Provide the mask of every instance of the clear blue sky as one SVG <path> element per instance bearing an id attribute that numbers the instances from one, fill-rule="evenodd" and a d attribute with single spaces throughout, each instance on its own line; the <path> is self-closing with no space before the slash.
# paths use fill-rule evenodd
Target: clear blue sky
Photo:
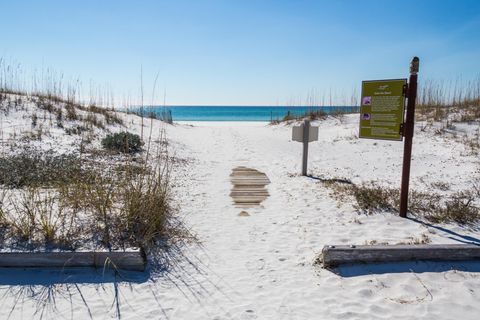
<path id="1" fill-rule="evenodd" d="M 359 90 L 361 80 L 367 79 L 407 77 L 410 58 L 417 54 L 421 59 L 421 79 L 451 79 L 460 76 L 467 80 L 480 74 L 480 0 L 403 0 L 321 1 L 281 0 L 155 1 L 86 0 L 78 1 L 42 1 L 0 0 L 0 56 L 20 62 L 27 68 L 52 67 L 71 77 L 80 77 L 85 84 L 91 80 L 99 84 L 109 83 L 117 96 L 127 95 L 138 96 L 140 84 L 140 69 L 142 65 L 146 93 L 151 96 L 153 80 L 158 71 L 159 96 L 163 96 L 164 87 L 167 92 L 167 102 L 171 104 L 195 104 L 260 105 L 283 104 L 293 99 L 303 99 L 311 90 L 349 95 L 353 88 Z"/>

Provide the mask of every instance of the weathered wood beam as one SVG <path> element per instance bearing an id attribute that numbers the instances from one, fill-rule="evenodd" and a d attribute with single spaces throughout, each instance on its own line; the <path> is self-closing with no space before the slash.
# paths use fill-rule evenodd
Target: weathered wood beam
<path id="1" fill-rule="evenodd" d="M 446 261 L 450 261 L 473 260 L 480 259 L 480 245 L 470 244 L 426 244 L 424 245 L 360 245 L 356 246 L 336 245 L 328 245 L 323 248 L 321 259 L 325 267 L 334 267 L 345 264 L 396 262 L 402 261 L 421 260 Z"/>
<path id="2" fill-rule="evenodd" d="M 144 253 L 140 251 L 132 251 L 130 252 L 30 252 L 21 253 L 13 252 L 0 253 L 0 267 L 33 268 L 51 268 L 80 267 L 113 268 L 118 269 L 136 271 L 144 271 L 146 264 L 146 258 Z"/>

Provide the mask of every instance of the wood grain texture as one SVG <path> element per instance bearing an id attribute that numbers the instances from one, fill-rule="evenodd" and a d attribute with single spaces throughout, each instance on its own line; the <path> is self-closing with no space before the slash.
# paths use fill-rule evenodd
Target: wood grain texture
<path id="1" fill-rule="evenodd" d="M 271 182 L 264 173 L 257 170 L 245 167 L 237 167 L 232 170 L 231 179 L 233 186 L 232 190 L 230 194 L 236 206 L 245 208 L 257 206 L 269 196 L 269 192 L 264 187 Z"/>
<path id="2" fill-rule="evenodd" d="M 449 261 L 472 260 L 480 259 L 480 246 L 472 244 L 430 244 L 426 245 L 361 245 L 355 246 L 335 245 L 325 246 L 322 251 L 322 262 L 325 267 L 335 267 L 344 264 L 371 263 L 380 262 L 391 262 L 423 260 L 442 261 Z"/>
<path id="3" fill-rule="evenodd" d="M 0 253 L 0 267 L 33 268 L 55 268 L 78 267 L 113 268 L 125 270 L 140 271 L 144 271 L 146 264 L 146 258 L 143 252 L 136 251 L 130 252 L 43 252 L 21 253 Z"/>

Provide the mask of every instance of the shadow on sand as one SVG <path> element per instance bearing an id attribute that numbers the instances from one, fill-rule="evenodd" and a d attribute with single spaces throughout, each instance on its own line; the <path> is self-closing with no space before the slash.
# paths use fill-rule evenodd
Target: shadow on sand
<path id="1" fill-rule="evenodd" d="M 412 221 L 423 225 L 427 227 L 432 228 L 445 233 L 449 235 L 448 238 L 462 243 L 469 244 L 475 244 L 480 245 L 480 239 L 467 235 L 463 235 L 457 232 L 448 229 L 444 227 L 438 226 L 421 220 L 411 217 L 406 218 Z"/>
<path id="2" fill-rule="evenodd" d="M 159 294 L 166 287 L 176 288 L 188 300 L 202 305 L 202 299 L 216 291 L 226 295 L 218 285 L 223 280 L 191 251 L 203 250 L 201 244 L 194 242 L 189 245 L 179 242 L 167 247 L 163 247 L 155 252 L 150 252 L 148 265 L 146 271 L 140 272 L 109 269 L 81 268 L 0 268 L 0 296 L 9 297 L 11 302 L 2 304 L 8 314 L 8 318 L 16 318 L 19 313 L 24 314 L 23 305 L 24 301 L 32 301 L 37 302 L 30 318 L 65 318 L 65 312 L 70 312 L 73 318 L 92 319 L 97 317 L 91 308 L 92 299 L 99 300 L 98 292 L 103 293 L 102 299 L 111 297 L 112 301 L 106 305 L 102 311 L 102 316 L 121 319 L 123 311 L 133 308 L 130 301 L 125 300 L 125 294 L 138 293 L 143 295 L 147 291 L 158 311 L 158 317 L 168 319 L 167 310 L 164 306 Z M 65 309 L 59 310 L 57 304 L 61 301 L 70 303 L 70 311 Z M 81 316 L 73 316 L 73 311 L 80 312 Z M 95 296 L 91 295 L 92 289 L 96 292 Z M 78 309 L 78 303 L 84 306 Z"/>
<path id="3" fill-rule="evenodd" d="M 341 179 L 335 178 L 327 179 L 311 175 L 309 175 L 305 176 L 311 179 L 320 181 L 324 183 L 334 183 L 347 184 L 352 185 L 353 183 L 348 179 Z"/>
<path id="4" fill-rule="evenodd" d="M 42 318 L 45 316 L 57 316 L 56 301 L 66 297 L 78 296 L 85 308 L 86 312 L 84 318 L 94 319 L 87 301 L 89 297 L 85 296 L 81 289 L 84 284 L 92 285 L 105 289 L 105 285 L 113 287 L 114 296 L 112 303 L 117 318 L 121 318 L 120 308 L 119 287 L 136 283 L 143 283 L 149 280 L 150 276 L 150 271 L 140 272 L 124 271 L 109 269 L 79 268 L 0 268 L 0 286 L 4 286 L 2 294 L 14 297 L 15 303 L 9 307 L 10 309 L 9 317 L 14 316 L 13 313 L 16 309 L 22 310 L 22 306 L 19 302 L 30 299 L 41 301 L 37 306 L 35 314 Z"/>
<path id="5" fill-rule="evenodd" d="M 465 272 L 480 272 L 480 261 L 450 261 L 452 262 L 444 261 L 440 262 L 432 261 L 410 261 L 406 262 L 386 263 L 361 264 L 346 265 L 331 269 L 331 271 L 343 277 L 352 277 L 376 274 L 375 275 L 399 273 L 409 273 L 444 272 L 453 270 Z"/>
<path id="6" fill-rule="evenodd" d="M 36 286 L 47 286 L 59 284 L 94 284 L 119 283 L 125 282 L 134 283 L 142 283 L 148 281 L 150 274 L 149 270 L 143 272 L 121 271 L 117 271 L 110 269 L 80 268 L 17 268 L 0 268 L 0 285 L 17 286 L 27 285 Z"/>

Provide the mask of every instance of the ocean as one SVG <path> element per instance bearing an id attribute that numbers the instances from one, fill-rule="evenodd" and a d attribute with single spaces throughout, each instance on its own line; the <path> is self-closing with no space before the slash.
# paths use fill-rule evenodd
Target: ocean
<path id="1" fill-rule="evenodd" d="M 169 106 L 165 107 L 161 106 L 146 106 L 143 111 L 147 115 L 154 113 L 161 118 L 170 117 L 174 121 L 264 121 L 281 120 L 287 115 L 300 116 L 311 111 L 322 111 L 328 114 L 343 112 L 348 113 L 359 112 L 359 108 L 355 106 L 315 107 L 296 106 L 292 107 L 286 106 Z"/>

